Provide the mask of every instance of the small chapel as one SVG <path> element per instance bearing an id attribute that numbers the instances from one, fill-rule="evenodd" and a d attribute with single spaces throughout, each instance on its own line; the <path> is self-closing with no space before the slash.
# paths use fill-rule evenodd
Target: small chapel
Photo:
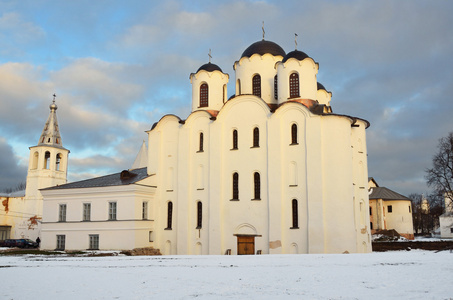
<path id="1" fill-rule="evenodd" d="M 366 134 L 369 122 L 358 117 L 334 113 L 331 103 L 332 93 L 316 80 L 320 65 L 311 57 L 298 49 L 286 53 L 277 43 L 262 39 L 247 47 L 233 64 L 234 78 L 230 83 L 230 76 L 210 60 L 189 76 L 192 87 L 191 114 L 184 119 L 172 114 L 164 116 L 147 131 L 147 147 L 143 144 L 133 168 L 101 177 L 70 183 L 55 182 L 54 186 L 40 189 L 43 199 L 43 215 L 41 237 L 43 249 L 72 250 L 124 250 L 143 247 L 152 247 L 160 250 L 164 255 L 180 255 L 205 254 L 221 255 L 309 253 L 371 253 Z M 45 170 L 48 163 L 56 171 L 67 169 L 67 150 L 59 146 L 59 140 L 45 137 L 36 148 L 31 148 L 31 170 Z M 227 98 L 227 83 L 235 86 L 235 94 Z"/>

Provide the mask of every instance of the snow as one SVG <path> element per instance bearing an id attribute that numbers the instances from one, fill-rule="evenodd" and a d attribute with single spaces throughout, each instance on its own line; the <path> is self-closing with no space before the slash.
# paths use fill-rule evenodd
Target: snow
<path id="1" fill-rule="evenodd" d="M 144 256 L 72 257 L 31 255 L 15 256 L 0 256 L 0 276 L 1 280 L 0 299 L 187 299 L 354 299 L 447 299 L 453 297 L 453 254 L 448 251 L 435 252 L 413 250 L 364 254 L 313 255 L 206 256 Z"/>

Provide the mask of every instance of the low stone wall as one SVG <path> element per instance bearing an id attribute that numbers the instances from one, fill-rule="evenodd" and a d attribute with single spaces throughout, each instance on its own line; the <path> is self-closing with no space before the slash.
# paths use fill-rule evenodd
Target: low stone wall
<path id="1" fill-rule="evenodd" d="M 449 241 L 418 241 L 396 242 L 372 242 L 372 250 L 375 252 L 393 251 L 402 250 L 419 249 L 436 251 L 434 250 L 446 250 L 453 249 L 453 240 Z"/>

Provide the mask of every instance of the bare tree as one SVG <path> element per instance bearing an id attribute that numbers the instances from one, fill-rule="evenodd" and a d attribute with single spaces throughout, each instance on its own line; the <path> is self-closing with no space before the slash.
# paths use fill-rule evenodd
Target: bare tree
<path id="1" fill-rule="evenodd" d="M 5 188 L 1 191 L 7 194 L 13 192 L 23 190 L 25 190 L 26 186 L 26 183 L 24 182 L 22 182 L 18 184 L 15 187 Z"/>
<path id="2" fill-rule="evenodd" d="M 439 139 L 438 149 L 438 153 L 434 155 L 433 160 L 433 164 L 432 168 L 426 170 L 426 177 L 428 186 L 433 188 L 436 195 L 448 197 L 450 200 L 450 206 L 453 202 L 453 132 L 450 132 L 447 137 Z"/>

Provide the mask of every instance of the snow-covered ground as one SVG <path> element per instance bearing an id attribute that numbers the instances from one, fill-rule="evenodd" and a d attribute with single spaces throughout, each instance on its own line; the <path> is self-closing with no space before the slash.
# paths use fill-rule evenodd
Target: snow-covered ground
<path id="1" fill-rule="evenodd" d="M 453 254 L 448 251 L 439 252 L 419 251 L 407 251 L 360 254 L 319 255 L 271 255 L 249 256 L 146 256 L 128 257 L 124 256 L 96 257 L 62 257 L 34 256 L 0 257 L 0 299 L 195 299 L 409 299 L 453 299 Z"/>

